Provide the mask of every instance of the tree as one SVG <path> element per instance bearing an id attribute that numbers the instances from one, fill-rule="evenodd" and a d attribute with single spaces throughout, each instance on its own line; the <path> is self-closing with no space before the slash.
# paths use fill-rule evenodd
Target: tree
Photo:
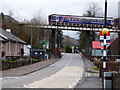
<path id="1" fill-rule="evenodd" d="M 84 16 L 95 17 L 99 17 L 103 16 L 103 14 L 102 10 L 97 3 L 92 3 L 88 6 L 88 10 L 87 8 L 85 12 L 83 15 Z"/>
<path id="2" fill-rule="evenodd" d="M 95 40 L 96 35 L 95 32 L 91 31 L 81 31 L 81 32 L 79 36 L 80 49 L 85 49 L 86 51 L 86 55 L 89 55 L 90 53 L 90 48 L 92 47 L 92 43 L 91 42 Z M 102 13 L 102 9 L 99 7 L 98 6 L 96 3 L 91 3 L 93 4 L 90 4 L 88 8 L 83 15 L 83 16 L 88 17 L 99 17 L 103 15 Z"/>
<path id="3" fill-rule="evenodd" d="M 57 38 L 56 43 L 57 41 L 57 47 L 63 48 L 63 43 L 62 45 L 63 38 L 63 34 L 62 30 L 59 30 L 57 33 Z"/>
<path id="4" fill-rule="evenodd" d="M 72 53 L 72 49 L 68 44 L 66 47 L 66 53 Z"/>

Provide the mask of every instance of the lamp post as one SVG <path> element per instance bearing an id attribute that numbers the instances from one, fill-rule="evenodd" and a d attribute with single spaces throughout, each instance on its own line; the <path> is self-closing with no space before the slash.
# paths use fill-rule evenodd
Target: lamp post
<path id="1" fill-rule="evenodd" d="M 105 16 L 104 20 L 105 18 L 104 24 L 104 28 L 106 28 L 107 18 L 107 0 L 105 0 Z"/>
<path id="2" fill-rule="evenodd" d="M 104 25 L 104 30 L 103 28 L 102 32 L 104 35 L 104 45 L 103 58 L 103 62 L 104 60 L 103 65 L 103 69 L 104 67 L 103 72 L 107 71 L 105 69 L 106 61 L 105 63 L 106 59 L 106 34 L 108 34 L 108 29 L 106 28 L 107 18 L 107 0 L 105 0 L 105 12 Z"/>
<path id="3" fill-rule="evenodd" d="M 31 21 L 31 47 L 30 56 L 31 54 L 30 64 L 32 64 L 32 18 Z"/>

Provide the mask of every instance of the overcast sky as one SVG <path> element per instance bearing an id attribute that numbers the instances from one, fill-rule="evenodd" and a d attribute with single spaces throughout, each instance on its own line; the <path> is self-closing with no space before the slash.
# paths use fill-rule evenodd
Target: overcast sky
<path id="1" fill-rule="evenodd" d="M 13 10 L 15 14 L 14 17 L 16 17 L 18 19 L 23 20 L 24 18 L 29 19 L 29 20 L 35 16 L 40 15 L 46 20 L 47 20 L 48 16 L 48 15 L 53 14 L 57 14 L 74 15 L 79 15 L 79 16 L 83 15 L 83 14 L 86 10 L 91 2 L 97 3 L 97 5 L 103 9 L 103 13 L 104 11 L 104 1 L 106 0 L 0 0 L 0 12 L 3 12 L 4 14 L 8 14 L 8 11 Z M 110 17 L 114 17 L 114 18 L 118 17 L 118 1 L 120 0 L 108 0 L 108 16 Z M 64 31 L 65 34 L 70 36 L 77 37 L 79 36 L 75 34 L 77 32 L 66 33 L 68 32 Z"/>

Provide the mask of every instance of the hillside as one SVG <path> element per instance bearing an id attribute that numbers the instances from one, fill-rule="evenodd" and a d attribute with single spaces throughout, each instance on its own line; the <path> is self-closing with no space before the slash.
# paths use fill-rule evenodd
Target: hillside
<path id="1" fill-rule="evenodd" d="M 66 45 L 75 46 L 79 46 L 79 44 L 78 40 L 65 35 L 63 35 L 63 39 L 64 38 L 62 43 L 63 43 L 64 48 Z"/>

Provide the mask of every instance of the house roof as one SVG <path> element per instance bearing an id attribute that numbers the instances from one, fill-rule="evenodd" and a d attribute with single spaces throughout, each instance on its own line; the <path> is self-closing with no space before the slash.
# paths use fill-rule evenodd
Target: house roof
<path id="1" fill-rule="evenodd" d="M 15 36 L 15 35 L 4 30 L 0 28 L 0 33 L 1 31 L 0 36 L 2 39 L 0 40 L 7 40 L 5 39 L 9 40 L 21 43 L 26 44 L 26 42 L 25 42 L 19 38 Z"/>
<path id="2" fill-rule="evenodd" d="M 0 41 L 7 41 L 1 37 L 0 36 Z"/>

